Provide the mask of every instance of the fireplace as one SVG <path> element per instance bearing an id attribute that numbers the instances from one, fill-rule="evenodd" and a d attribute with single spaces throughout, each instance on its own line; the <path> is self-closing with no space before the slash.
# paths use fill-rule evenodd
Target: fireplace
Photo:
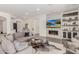
<path id="1" fill-rule="evenodd" d="M 58 35 L 58 31 L 54 30 L 49 30 L 49 35 Z"/>

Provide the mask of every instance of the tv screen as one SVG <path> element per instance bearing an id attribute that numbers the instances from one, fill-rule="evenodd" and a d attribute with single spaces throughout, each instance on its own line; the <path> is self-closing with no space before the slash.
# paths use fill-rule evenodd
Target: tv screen
<path id="1" fill-rule="evenodd" d="M 61 20 L 59 19 L 55 19 L 57 20 L 48 20 L 47 23 L 47 28 L 61 28 Z"/>

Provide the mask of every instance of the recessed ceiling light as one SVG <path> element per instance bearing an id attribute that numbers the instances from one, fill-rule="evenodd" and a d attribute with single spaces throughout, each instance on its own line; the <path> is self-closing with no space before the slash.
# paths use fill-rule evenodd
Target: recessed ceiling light
<path id="1" fill-rule="evenodd" d="M 36 11 L 40 11 L 40 8 L 37 8 Z"/>

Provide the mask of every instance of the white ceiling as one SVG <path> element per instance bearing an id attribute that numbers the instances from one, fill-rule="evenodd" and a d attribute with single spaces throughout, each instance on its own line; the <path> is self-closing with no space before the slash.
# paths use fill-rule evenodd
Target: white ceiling
<path id="1" fill-rule="evenodd" d="M 27 16 L 25 17 L 35 16 L 41 14 L 45 14 L 59 12 L 66 11 L 75 9 L 79 8 L 79 5 L 77 4 L 0 4 L 0 11 L 9 13 L 15 16 L 21 18 L 19 17 Z M 38 10 L 38 11 L 37 12 L 37 10 Z"/>

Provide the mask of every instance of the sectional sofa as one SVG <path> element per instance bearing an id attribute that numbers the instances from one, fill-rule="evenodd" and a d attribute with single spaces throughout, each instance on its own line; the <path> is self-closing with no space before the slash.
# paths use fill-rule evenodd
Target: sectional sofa
<path id="1" fill-rule="evenodd" d="M 63 44 L 55 43 L 55 42 L 48 41 L 49 44 L 50 44 L 50 46 L 45 46 L 48 47 L 44 50 L 43 49 L 40 49 L 40 48 L 36 50 L 36 49 L 34 49 L 31 45 L 29 45 L 29 42 L 27 42 L 27 37 L 22 37 L 22 36 L 20 36 L 20 35 L 23 35 L 20 33 L 20 35 L 17 33 L 17 35 L 15 36 L 15 38 L 13 37 L 13 35 L 0 36 L 0 41 L 1 43 L 0 43 L 0 54 L 51 54 L 52 53 L 52 54 L 63 54 L 63 53 L 66 53 L 66 48 L 63 46 Z M 29 37 L 29 39 L 32 39 L 33 37 Z M 59 48 L 59 49 L 56 49 L 55 47 Z M 17 37 L 19 37 L 17 38 Z M 44 41 L 44 42 L 46 42 Z M 54 45 L 52 46 L 52 45 Z M 54 46 L 56 46 L 54 47 Z M 35 36 L 34 37 L 35 37 Z M 43 39 L 44 40 L 44 39 Z M 47 49 L 48 49 L 48 50 Z"/>

